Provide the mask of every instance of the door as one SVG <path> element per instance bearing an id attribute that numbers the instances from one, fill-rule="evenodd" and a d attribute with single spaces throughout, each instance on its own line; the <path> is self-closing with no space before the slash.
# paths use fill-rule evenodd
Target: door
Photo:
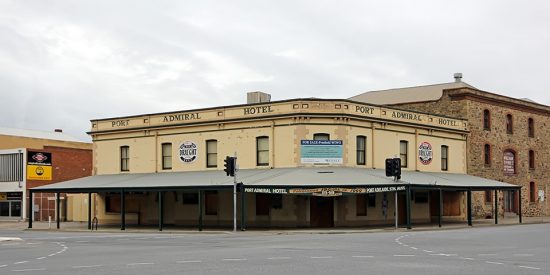
<path id="1" fill-rule="evenodd" d="M 516 194 L 515 196 L 516 191 L 505 191 L 504 194 L 504 206 L 505 212 L 510 212 L 517 213 L 516 200 Z"/>
<path id="2" fill-rule="evenodd" d="M 333 197 L 324 197 L 310 196 L 310 227 L 334 227 L 334 202 Z"/>
<path id="3" fill-rule="evenodd" d="M 398 224 L 401 225 L 405 225 L 406 223 L 406 194 L 404 193 L 399 193 L 398 196 Z"/>

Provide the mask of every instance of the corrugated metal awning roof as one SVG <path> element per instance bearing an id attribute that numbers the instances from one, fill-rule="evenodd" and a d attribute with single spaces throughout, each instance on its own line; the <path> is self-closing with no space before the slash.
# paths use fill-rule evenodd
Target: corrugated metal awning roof
<path id="1" fill-rule="evenodd" d="M 379 186 L 399 186 L 408 185 L 419 188 L 474 189 L 508 189 L 519 188 L 519 186 L 501 182 L 463 174 L 421 172 L 415 171 L 403 171 L 400 182 L 396 182 L 385 176 L 385 171 L 380 169 L 333 167 L 325 167 L 321 168 L 288 168 L 266 169 L 247 169 L 238 171 L 238 180 L 246 186 L 265 187 L 312 187 Z M 95 192 L 125 189 L 129 191 L 134 190 L 167 190 L 200 188 L 217 189 L 230 189 L 233 185 L 233 178 L 227 177 L 223 171 L 218 170 L 214 171 L 174 172 L 132 174 L 98 175 L 43 186 L 31 189 L 32 191 L 53 192 Z"/>

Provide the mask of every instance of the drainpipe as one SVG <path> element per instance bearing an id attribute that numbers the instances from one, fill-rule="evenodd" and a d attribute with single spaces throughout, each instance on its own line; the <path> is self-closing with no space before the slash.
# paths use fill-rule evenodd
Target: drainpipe
<path id="1" fill-rule="evenodd" d="M 376 169 L 375 156 L 375 129 L 376 127 L 374 122 L 372 122 L 371 125 L 371 143 L 372 161 L 372 168 L 375 169 Z"/>
<path id="2" fill-rule="evenodd" d="M 415 148 L 414 146 L 415 154 L 415 163 L 414 161 L 415 167 L 415 171 L 418 171 L 418 157 L 419 159 L 418 153 L 417 146 L 419 146 L 418 144 L 418 140 L 419 134 L 418 129 L 415 129 Z"/>
<path id="3" fill-rule="evenodd" d="M 271 150 L 271 157 L 270 168 L 273 169 L 275 165 L 275 156 L 274 137 L 275 139 L 274 127 L 275 123 L 273 119 L 271 122 L 271 146 L 270 144 Z"/>
<path id="4" fill-rule="evenodd" d="M 155 131 L 155 173 L 158 173 L 158 131 Z"/>

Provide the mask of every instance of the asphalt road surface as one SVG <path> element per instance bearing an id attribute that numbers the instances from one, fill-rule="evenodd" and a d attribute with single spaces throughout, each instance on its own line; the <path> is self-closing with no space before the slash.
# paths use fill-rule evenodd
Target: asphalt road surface
<path id="1" fill-rule="evenodd" d="M 460 229 L 456 230 L 338 234 L 276 234 L 269 232 L 209 233 L 184 234 L 152 233 L 108 233 L 20 231 L 0 230 L 0 237 L 20 237 L 20 241 L 0 241 L 0 274 L 240 274 L 447 274 L 550 274 L 550 224 L 534 224 Z"/>

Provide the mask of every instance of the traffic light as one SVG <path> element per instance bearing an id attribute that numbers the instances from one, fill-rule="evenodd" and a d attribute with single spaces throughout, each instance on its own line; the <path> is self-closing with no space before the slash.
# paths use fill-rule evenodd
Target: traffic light
<path id="1" fill-rule="evenodd" d="M 224 171 L 225 171 L 227 176 L 234 176 L 235 174 L 235 162 L 236 158 L 235 157 L 231 157 L 227 156 L 226 157 L 224 161 Z"/>
<path id="2" fill-rule="evenodd" d="M 385 162 L 385 166 L 386 176 L 389 177 L 395 176 L 399 178 L 400 178 L 401 172 L 401 165 L 400 158 L 387 158 Z"/>

